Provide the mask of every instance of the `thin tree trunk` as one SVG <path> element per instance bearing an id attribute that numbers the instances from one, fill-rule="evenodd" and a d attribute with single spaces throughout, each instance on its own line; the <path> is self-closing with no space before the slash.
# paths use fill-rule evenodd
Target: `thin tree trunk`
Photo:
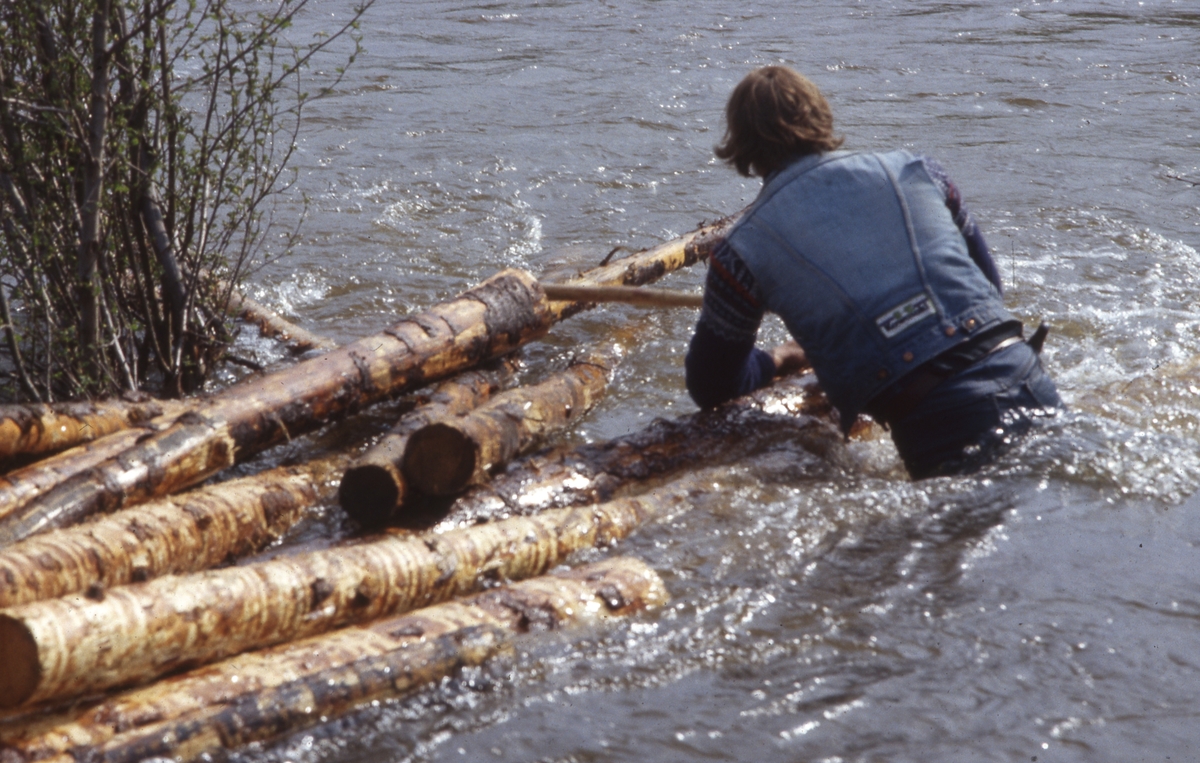
<path id="1" fill-rule="evenodd" d="M 467 415 L 445 417 L 411 433 L 402 461 L 402 470 L 406 481 L 427 495 L 446 496 L 461 493 L 469 484 L 486 482 L 490 470 L 504 465 L 552 432 L 568 426 L 593 407 L 605 393 L 615 364 L 613 357 L 597 352 L 573 363 L 570 368 L 538 384 L 505 391 Z"/>
<path id="2" fill-rule="evenodd" d="M 266 448 L 324 424 L 332 418 L 477 365 L 484 360 L 510 352 L 526 342 L 544 335 L 554 322 L 588 307 L 585 303 L 547 302 L 537 282 L 523 271 L 509 270 L 497 275 L 453 301 L 407 319 L 391 329 L 271 375 L 250 380 L 208 400 L 168 428 L 116 457 L 59 485 L 0 520 L 0 547 L 44 530 L 69 524 L 96 512 L 110 510 L 181 490 Z M 735 218 L 728 218 L 670 242 L 586 273 L 571 283 L 630 285 L 645 283 L 706 257 Z"/>
<path id="3" fill-rule="evenodd" d="M 117 431 L 144 425 L 156 418 L 178 416 L 194 404 L 178 401 L 146 400 L 114 400 L 91 402 L 0 406 L 0 462 L 15 456 L 50 454 L 93 441 Z"/>
<path id="4" fill-rule="evenodd" d="M 201 755 L 260 741 L 340 715 L 375 700 L 397 697 L 467 666 L 480 664 L 521 633 L 560 629 L 663 605 L 669 598 L 660 576 L 637 559 L 614 558 L 558 574 L 488 591 L 472 598 L 431 607 L 407 615 L 245 655 L 116 696 L 90 707 L 67 711 L 57 716 L 31 716 L 27 724 L 11 724 L 0 732 L 6 763 L 51 759 L 56 761 L 95 760 L 117 763 L 162 756 L 190 762 Z"/>
<path id="5" fill-rule="evenodd" d="M 175 670 L 432 604 L 479 589 L 489 581 L 522 579 L 544 573 L 580 549 L 611 545 L 649 518 L 679 504 L 678 495 L 655 494 L 594 506 L 558 510 L 424 537 L 395 537 L 183 577 L 173 576 L 113 589 L 97 600 L 70 597 L 23 604 L 0 613 L 0 707 L 81 695 L 113 687 L 144 682 Z"/>
<path id="6" fill-rule="evenodd" d="M 283 535 L 310 507 L 333 496 L 337 475 L 344 467 L 349 457 L 338 455 L 295 466 L 282 467 L 117 512 L 96 521 L 35 536 L 0 551 L 0 608 L 82 592 L 92 599 L 103 598 L 105 590 L 166 575 L 203 571 L 258 551 Z"/>
<path id="7" fill-rule="evenodd" d="M 348 468 L 342 478 L 338 494 L 340 504 L 346 513 L 365 527 L 378 527 L 393 519 L 397 510 L 404 502 L 408 489 L 401 467 L 409 435 L 433 422 L 466 413 L 479 405 L 504 384 L 514 373 L 515 363 L 511 358 L 500 359 L 494 368 L 482 368 L 460 374 L 440 384 L 426 402 L 403 416 L 396 426 Z"/>
<path id="8" fill-rule="evenodd" d="M 104 147 L 107 125 L 108 73 L 107 32 L 110 0 L 98 0 L 93 18 L 92 43 L 91 123 L 89 127 L 84 184 L 85 195 L 83 203 L 77 278 L 78 282 L 77 292 L 81 308 L 80 343 L 87 365 L 97 378 L 103 364 L 99 325 L 100 321 L 97 268 L 100 254 L 100 223 L 104 165 Z"/>

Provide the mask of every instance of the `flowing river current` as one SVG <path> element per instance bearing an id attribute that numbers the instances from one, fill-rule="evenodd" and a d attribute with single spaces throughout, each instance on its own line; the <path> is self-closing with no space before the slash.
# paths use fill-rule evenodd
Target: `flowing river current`
<path id="1" fill-rule="evenodd" d="M 1200 759 L 1200 500 L 1200 232 L 1200 16 L 1195 0 L 1058 0 L 1045 2 L 561 0 L 477 3 L 380 0 L 362 21 L 363 52 L 331 95 L 310 105 L 298 140 L 296 192 L 276 213 L 289 224 L 309 197 L 300 246 L 253 275 L 249 292 L 309 329 L 349 342 L 460 292 L 506 266 L 548 271 L 592 267 L 614 247 L 649 247 L 745 206 L 759 187 L 712 158 L 731 87 L 753 67 L 782 62 L 812 77 L 827 95 L 849 149 L 905 148 L 938 158 L 955 180 L 993 248 L 1010 308 L 1032 326 L 1044 318 L 1052 328 L 1043 358 L 1069 407 L 976 475 L 911 483 L 887 440 L 843 443 L 818 456 L 785 437 L 771 437 L 731 461 L 719 452 L 697 464 L 712 481 L 685 515 L 643 528 L 615 550 L 642 558 L 662 574 L 673 598 L 669 606 L 597 629 L 522 638 L 513 654 L 400 701 L 385 702 L 233 758 L 274 763 L 385 761 L 1186 761 Z M 696 411 L 684 388 L 682 363 L 697 311 L 651 311 L 602 306 L 563 323 L 524 353 L 530 378 L 561 365 L 580 347 L 615 343 L 626 353 L 609 396 L 558 443 L 598 442 Z M 346 9 L 324 0 L 312 3 L 294 29 L 301 36 L 332 27 Z M 349 532 L 336 509 L 310 520 L 298 542 Z M 705 274 L 702 266 L 666 277 L 660 286 L 699 292 Z M 759 338 L 764 346 L 783 340 L 783 325 L 771 317 Z M 247 336 L 237 351 L 270 356 L 272 344 Z M 388 423 L 376 412 L 355 425 L 376 432 Z"/>

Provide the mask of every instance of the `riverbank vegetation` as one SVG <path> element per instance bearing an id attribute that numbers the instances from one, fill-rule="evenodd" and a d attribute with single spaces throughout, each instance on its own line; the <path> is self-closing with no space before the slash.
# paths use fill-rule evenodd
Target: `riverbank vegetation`
<path id="1" fill-rule="evenodd" d="M 303 109 L 321 91 L 308 91 L 303 75 L 323 53 L 349 63 L 358 51 L 357 23 L 372 0 L 349 9 L 337 28 L 316 39 L 299 41 L 289 37 L 290 25 L 307 0 L 247 4 L 223 0 L 183 1 L 169 0 L 18 0 L 0 9 L 0 400 L 46 402 L 142 392 L 173 398 L 198 390 L 224 355 L 231 337 L 228 308 L 240 281 L 262 261 L 268 231 L 283 237 L 282 252 L 296 235 L 297 219 L 276 227 L 271 200 L 291 185 L 288 170 Z M 339 67 L 321 85 L 328 90 L 342 76 Z"/>

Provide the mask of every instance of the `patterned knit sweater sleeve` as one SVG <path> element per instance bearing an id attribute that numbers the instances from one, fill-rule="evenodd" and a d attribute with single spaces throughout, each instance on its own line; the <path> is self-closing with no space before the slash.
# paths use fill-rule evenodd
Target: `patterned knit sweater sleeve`
<path id="1" fill-rule="evenodd" d="M 687 389 L 693 400 L 703 408 L 713 407 L 766 385 L 775 374 L 775 365 L 769 354 L 754 347 L 755 339 L 764 314 L 762 304 L 756 293 L 755 279 L 741 259 L 727 243 L 722 242 L 711 255 L 706 282 L 703 308 L 685 360 Z"/>
<path id="2" fill-rule="evenodd" d="M 988 246 L 973 217 L 963 202 L 959 190 L 949 177 L 945 169 L 936 161 L 928 157 L 921 157 L 930 176 L 943 192 L 946 206 L 953 216 L 955 223 L 965 239 L 971 258 L 1002 296 L 1003 289 L 999 273 Z"/>

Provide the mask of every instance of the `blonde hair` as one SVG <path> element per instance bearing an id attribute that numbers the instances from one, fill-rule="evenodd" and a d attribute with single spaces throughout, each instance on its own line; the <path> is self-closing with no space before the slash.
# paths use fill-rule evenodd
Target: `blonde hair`
<path id="1" fill-rule="evenodd" d="M 809 154 L 833 150 L 842 145 L 844 138 L 834 135 L 832 113 L 828 102 L 814 83 L 786 66 L 767 66 L 751 72 L 734 89 L 726 106 L 726 132 L 721 144 L 714 148 L 716 156 L 734 166 L 741 175 L 765 177 L 791 160 Z"/>

